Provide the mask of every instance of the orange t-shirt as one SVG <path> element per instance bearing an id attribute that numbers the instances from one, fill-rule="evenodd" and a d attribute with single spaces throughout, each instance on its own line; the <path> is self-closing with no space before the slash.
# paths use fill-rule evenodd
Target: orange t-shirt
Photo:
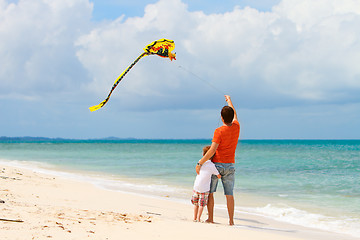
<path id="1" fill-rule="evenodd" d="M 214 133 L 214 138 L 213 136 L 212 142 L 219 144 L 217 149 L 215 155 L 212 160 L 213 162 L 226 163 L 235 163 L 235 152 L 237 145 L 240 132 L 240 125 L 238 121 L 233 121 L 232 125 L 230 126 L 226 126 L 224 125 L 216 129 Z"/>

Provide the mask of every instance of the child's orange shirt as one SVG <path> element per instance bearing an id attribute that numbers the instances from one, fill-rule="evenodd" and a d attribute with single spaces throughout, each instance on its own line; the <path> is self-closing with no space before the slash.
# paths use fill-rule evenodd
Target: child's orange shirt
<path id="1" fill-rule="evenodd" d="M 218 147 L 216 151 L 215 155 L 212 160 L 213 162 L 226 163 L 235 163 L 235 152 L 237 145 L 240 132 L 240 125 L 238 121 L 233 121 L 232 125 L 230 126 L 226 126 L 224 125 L 216 129 L 212 141 L 218 144 Z"/>

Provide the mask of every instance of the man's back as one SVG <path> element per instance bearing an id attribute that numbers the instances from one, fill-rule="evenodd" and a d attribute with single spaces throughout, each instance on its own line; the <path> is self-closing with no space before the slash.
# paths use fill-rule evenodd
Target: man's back
<path id="1" fill-rule="evenodd" d="M 236 119 L 231 125 L 231 126 L 224 125 L 220 127 L 215 130 L 214 135 L 212 142 L 214 142 L 218 144 L 218 148 L 216 149 L 216 153 L 212 161 L 214 162 L 225 163 L 235 163 L 235 152 L 237 145 L 240 132 L 240 125 L 239 123 Z"/>

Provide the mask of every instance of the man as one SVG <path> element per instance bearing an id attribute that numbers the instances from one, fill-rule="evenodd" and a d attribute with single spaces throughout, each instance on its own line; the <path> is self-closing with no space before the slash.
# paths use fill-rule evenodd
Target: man
<path id="1" fill-rule="evenodd" d="M 234 226 L 234 206 L 235 204 L 233 194 L 235 169 L 234 165 L 235 161 L 235 152 L 240 132 L 240 126 L 235 109 L 232 103 L 230 96 L 226 95 L 225 96 L 228 106 L 224 106 L 221 111 L 221 116 L 223 125 L 215 130 L 210 149 L 208 151 L 197 164 L 196 171 L 199 175 L 199 171 L 202 165 L 215 154 L 212 161 L 213 161 L 220 174 L 227 202 L 227 206 L 229 217 L 229 224 Z M 213 223 L 214 203 L 214 198 L 213 193 L 216 191 L 218 180 L 213 177 L 211 183 L 210 192 L 208 200 L 208 218 L 207 222 Z"/>

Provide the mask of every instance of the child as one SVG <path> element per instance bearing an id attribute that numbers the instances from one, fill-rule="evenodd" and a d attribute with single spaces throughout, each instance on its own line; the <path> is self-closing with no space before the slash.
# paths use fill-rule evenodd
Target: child
<path id="1" fill-rule="evenodd" d="M 218 178 L 222 178 L 215 166 L 211 161 L 211 157 L 210 160 L 206 161 L 202 166 L 198 175 L 197 175 L 194 183 L 193 194 L 191 201 L 194 206 L 194 222 L 200 222 L 201 215 L 205 206 L 206 206 L 210 189 L 211 176 L 216 174 Z M 203 155 L 207 154 L 206 153 L 210 148 L 210 146 L 205 146 L 203 149 Z"/>

